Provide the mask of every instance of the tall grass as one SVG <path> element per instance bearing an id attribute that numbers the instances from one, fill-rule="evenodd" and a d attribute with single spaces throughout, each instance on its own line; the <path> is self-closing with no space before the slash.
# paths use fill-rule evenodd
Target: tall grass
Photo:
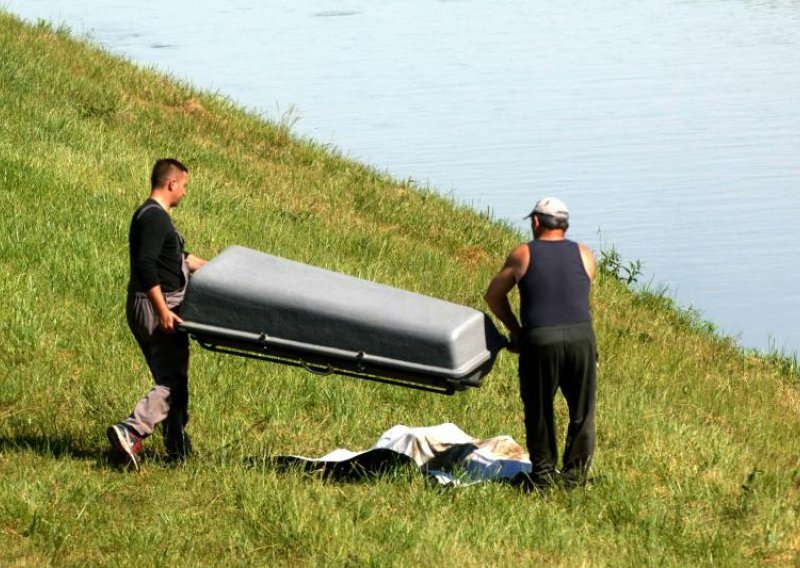
<path id="1" fill-rule="evenodd" d="M 172 154 L 193 170 L 188 198 L 174 216 L 194 253 L 208 258 L 233 243 L 480 308 L 486 284 L 512 246 L 524 237 L 491 218 L 292 135 L 289 123 L 273 125 L 220 97 L 125 62 L 45 24 L 30 26 L 0 13 L 0 268 L 0 563 L 13 565 L 164 564 L 502 565 L 509 564 L 599 565 L 792 563 L 800 561 L 800 393 L 791 359 L 745 352 L 660 294 L 632 292 L 609 271 L 600 278 L 592 299 L 601 357 L 595 483 L 584 491 L 556 491 L 543 498 L 497 484 L 443 492 L 406 469 L 365 483 L 328 482 L 296 471 L 276 471 L 268 457 L 283 453 L 317 455 L 339 446 L 364 448 L 392 424 L 426 425 L 452 421 L 477 438 L 506 433 L 524 441 L 514 356 L 503 354 L 482 388 L 449 398 L 342 378 L 320 378 L 295 370 L 193 350 L 191 425 L 198 456 L 178 468 L 162 462 L 160 440 L 148 439 L 147 460 L 139 476 L 114 470 L 106 456 L 105 427 L 123 417 L 151 383 L 146 367 L 124 323 L 123 306 L 127 267 L 127 229 L 131 213 L 146 196 L 148 171 L 155 158 Z"/>

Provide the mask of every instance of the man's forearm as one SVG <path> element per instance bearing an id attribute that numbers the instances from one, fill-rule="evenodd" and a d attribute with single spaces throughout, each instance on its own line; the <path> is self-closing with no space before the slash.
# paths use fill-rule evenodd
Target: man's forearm
<path id="1" fill-rule="evenodd" d="M 511 308 L 510 304 L 506 295 L 499 298 L 486 297 L 486 300 L 489 307 L 492 312 L 502 322 L 512 335 L 518 334 L 521 328 L 519 323 Z"/>
<path id="2" fill-rule="evenodd" d="M 167 306 L 166 302 L 159 284 L 148 289 L 146 293 L 148 298 L 155 310 L 159 320 L 159 326 L 165 333 L 173 333 L 177 330 L 177 326 L 183 322 L 181 318 Z"/>
<path id="3" fill-rule="evenodd" d="M 146 295 L 153 306 L 158 316 L 160 317 L 167 311 L 169 311 L 164 298 L 161 286 L 157 284 L 146 291 Z"/>

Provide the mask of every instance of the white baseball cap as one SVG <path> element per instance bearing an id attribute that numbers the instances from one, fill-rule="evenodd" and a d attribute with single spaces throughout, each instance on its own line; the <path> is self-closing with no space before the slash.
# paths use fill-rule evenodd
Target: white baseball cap
<path id="1" fill-rule="evenodd" d="M 525 217 L 526 219 L 531 217 L 535 214 L 539 214 L 548 215 L 558 220 L 569 221 L 569 212 L 565 203 L 560 199 L 553 197 L 544 197 L 537 202 L 530 214 Z"/>

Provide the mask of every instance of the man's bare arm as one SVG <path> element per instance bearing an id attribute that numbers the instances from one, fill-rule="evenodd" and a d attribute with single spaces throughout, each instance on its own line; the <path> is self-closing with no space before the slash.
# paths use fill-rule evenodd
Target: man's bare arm
<path id="1" fill-rule="evenodd" d="M 595 256 L 590 248 L 582 244 L 579 244 L 579 247 L 583 264 L 587 274 L 592 282 L 594 281 L 596 270 L 596 260 Z"/>
<path id="2" fill-rule="evenodd" d="M 508 295 L 524 272 L 524 267 L 527 263 L 527 245 L 519 245 L 508 257 L 504 265 L 492 280 L 485 294 L 484 298 L 493 314 L 501 321 L 510 332 L 512 345 L 510 350 L 517 353 L 517 342 L 521 327 L 510 305 Z"/>

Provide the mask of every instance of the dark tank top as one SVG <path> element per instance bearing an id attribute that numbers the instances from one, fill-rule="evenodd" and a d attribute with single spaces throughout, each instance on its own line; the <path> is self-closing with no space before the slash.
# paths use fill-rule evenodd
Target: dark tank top
<path id="1" fill-rule="evenodd" d="M 521 307 L 520 311 L 522 326 L 526 328 L 591 322 L 589 307 L 589 293 L 591 282 L 583 264 L 578 244 L 570 240 L 550 241 L 535 240 L 528 243 L 530 258 L 528 269 L 518 283 L 520 293 Z"/>

